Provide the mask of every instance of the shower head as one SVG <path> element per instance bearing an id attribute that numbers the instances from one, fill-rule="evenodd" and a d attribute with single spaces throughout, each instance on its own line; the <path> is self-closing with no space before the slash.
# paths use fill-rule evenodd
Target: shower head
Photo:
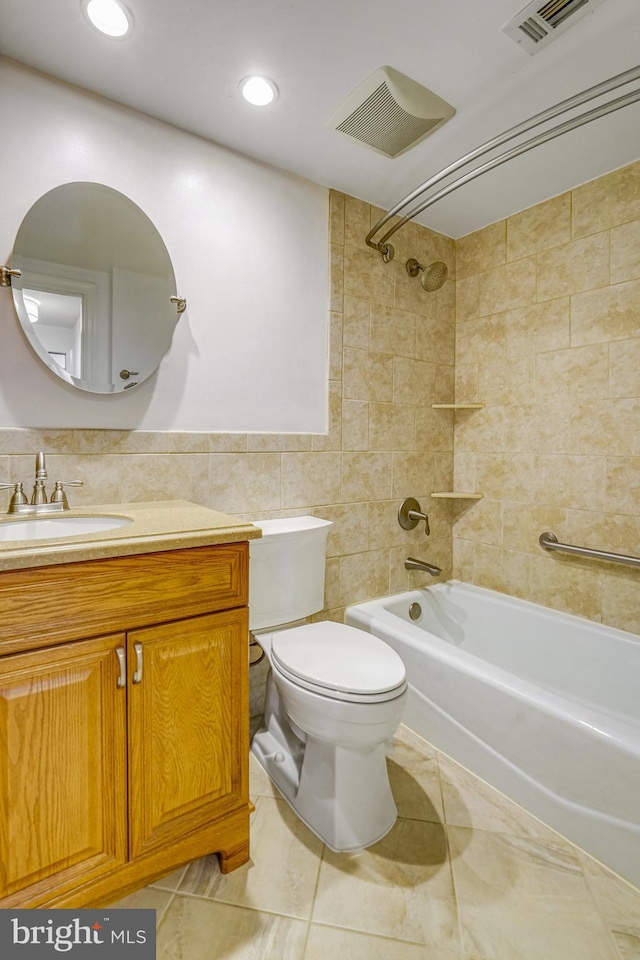
<path id="1" fill-rule="evenodd" d="M 448 269 L 445 263 L 437 261 L 426 267 L 418 262 L 415 258 L 410 258 L 406 263 L 406 268 L 409 275 L 415 278 L 422 270 L 421 284 L 424 290 L 428 292 L 433 292 L 442 287 L 446 280 L 448 275 Z"/>
<path id="2" fill-rule="evenodd" d="M 436 291 L 442 287 L 446 280 L 448 275 L 448 269 L 445 263 L 439 261 L 433 263 L 427 268 L 423 272 L 421 279 L 421 284 L 424 290 L 430 292 Z"/>

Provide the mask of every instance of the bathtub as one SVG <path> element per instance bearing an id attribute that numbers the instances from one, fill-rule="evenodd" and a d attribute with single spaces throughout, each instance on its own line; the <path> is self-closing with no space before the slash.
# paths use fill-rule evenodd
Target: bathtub
<path id="1" fill-rule="evenodd" d="M 410 685 L 404 721 L 421 736 L 623 876 L 640 887 L 640 637 L 489 590 L 451 580 L 427 588 L 348 607 L 345 621 L 388 642 L 404 660 Z M 414 621 L 408 611 L 416 602 L 421 609 Z"/>

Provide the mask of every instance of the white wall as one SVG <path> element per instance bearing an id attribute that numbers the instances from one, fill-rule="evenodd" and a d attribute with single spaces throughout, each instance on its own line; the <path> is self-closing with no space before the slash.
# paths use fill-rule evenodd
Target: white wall
<path id="1" fill-rule="evenodd" d="M 192 431 L 323 432 L 326 428 L 328 272 L 328 191 L 310 182 L 259 163 L 130 110 L 53 80 L 0 58 L 0 88 L 11 98 L 10 122 L 0 140 L 0 167 L 5 185 L 0 223 L 0 264 L 9 262 L 15 237 L 25 213 L 42 194 L 60 184 L 77 180 L 98 181 L 123 192 L 142 208 L 159 230 L 172 258 L 179 295 L 187 298 L 187 310 L 179 321 L 170 351 L 154 377 L 130 392 L 110 397 L 79 392 L 46 370 L 32 352 L 18 324 L 9 290 L 0 289 L 0 319 L 4 345 L 0 355 L 0 427 L 85 427 Z"/>

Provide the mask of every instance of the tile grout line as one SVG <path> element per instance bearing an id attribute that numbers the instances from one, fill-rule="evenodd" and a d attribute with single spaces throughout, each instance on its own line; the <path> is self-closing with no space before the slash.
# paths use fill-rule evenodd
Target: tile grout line
<path id="1" fill-rule="evenodd" d="M 211 896 L 204 894 L 200 894 L 185 890 L 176 890 L 175 896 L 207 903 L 222 905 L 235 908 L 241 910 L 246 910 L 271 916 L 279 917 L 285 919 L 298 921 L 304 923 L 309 923 L 310 921 L 298 915 L 279 912 L 271 908 L 260 907 L 250 904 L 238 903 L 215 896 Z"/>
<path id="2" fill-rule="evenodd" d="M 168 914 L 170 907 L 172 906 L 176 896 L 177 891 L 174 890 L 171 895 L 167 903 L 161 913 L 160 919 L 157 921 L 156 928 L 156 948 L 157 946 L 157 937 L 158 933 Z"/>
<path id="3" fill-rule="evenodd" d="M 430 946 L 423 941 L 417 940 L 401 939 L 386 935 L 362 930 L 358 928 L 340 926 L 337 924 L 326 921 L 310 921 L 310 925 L 315 925 L 321 927 L 374 938 L 380 941 L 390 942 L 395 944 L 419 946 L 423 948 Z M 464 956 L 461 954 L 459 960 L 464 960 Z"/>
<path id="4" fill-rule="evenodd" d="M 465 951 L 465 944 L 462 927 L 461 914 L 453 867 L 453 859 L 451 853 L 451 848 L 449 835 L 444 793 L 442 782 L 442 772 L 440 766 L 440 751 L 436 751 L 436 759 L 438 774 L 438 782 L 440 790 L 440 795 L 443 814 L 443 821 L 442 825 L 445 834 L 448 864 L 455 910 L 457 927 L 460 949 Z"/>
<path id="5" fill-rule="evenodd" d="M 612 942 L 614 954 L 622 960 L 626 958 L 622 955 L 614 938 L 612 929 L 601 907 L 599 899 L 592 887 L 579 856 L 576 857 L 579 864 L 581 872 L 590 898 L 594 904 L 596 912 L 606 929 Z"/>
<path id="6" fill-rule="evenodd" d="M 324 842 L 320 853 L 317 876 L 311 901 L 311 907 L 309 919 L 309 923 L 314 922 L 313 920 L 315 911 L 317 895 L 319 886 L 321 869 L 324 861 L 325 852 L 327 848 Z"/>
<path id="7" fill-rule="evenodd" d="M 311 923 L 308 919 L 306 922 L 306 927 L 304 939 L 302 946 L 302 950 L 300 956 L 301 960 L 304 960 L 306 954 L 310 931 Z"/>

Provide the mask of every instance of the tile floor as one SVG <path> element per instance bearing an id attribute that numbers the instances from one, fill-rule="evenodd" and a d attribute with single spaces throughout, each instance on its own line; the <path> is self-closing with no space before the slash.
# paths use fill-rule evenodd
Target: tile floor
<path id="1" fill-rule="evenodd" d="M 251 757 L 251 793 L 257 808 L 252 819 L 252 858 L 250 863 L 223 878 L 215 856 L 203 858 L 118 902 L 118 906 L 153 907 L 159 916 L 157 960 L 363 960 L 640 960 L 640 893 L 403 726 L 393 742 L 388 765 L 400 818 L 385 839 L 357 856 L 331 853 L 294 815 Z"/>

